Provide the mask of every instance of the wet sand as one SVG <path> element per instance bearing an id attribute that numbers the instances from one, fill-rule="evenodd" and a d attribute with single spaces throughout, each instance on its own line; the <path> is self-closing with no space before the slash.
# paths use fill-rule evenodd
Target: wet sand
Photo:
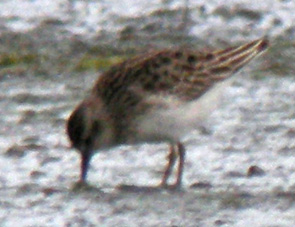
<path id="1" fill-rule="evenodd" d="M 109 226 L 217 226 L 225 224 L 236 226 L 254 225 L 263 226 L 291 226 L 295 224 L 294 215 L 294 127 L 295 127 L 293 102 L 295 98 L 295 80 L 289 77 L 283 78 L 267 75 L 265 79 L 256 80 L 244 75 L 239 76 L 238 81 L 226 91 L 222 107 L 211 116 L 207 125 L 206 131 L 195 131 L 185 139 L 188 148 L 185 170 L 183 191 L 176 192 L 157 190 L 145 191 L 120 190 L 116 188 L 121 184 L 144 186 L 154 186 L 158 184 L 165 164 L 166 144 L 122 147 L 98 154 L 94 157 L 89 174 L 90 190 L 73 190 L 79 174 L 79 155 L 70 149 L 64 130 L 65 120 L 74 106 L 83 96 L 85 87 L 93 81 L 93 74 L 83 77 L 49 79 L 7 78 L 1 82 L 0 102 L 1 118 L 1 146 L 2 154 L 0 160 L 1 172 L 0 176 L 1 188 L 0 200 L 2 205 L 0 219 L 3 226 L 12 226 L 20 222 L 25 226 L 96 226 L 100 224 Z M 265 172 L 261 175 L 247 176 L 247 169 L 256 164 Z"/>

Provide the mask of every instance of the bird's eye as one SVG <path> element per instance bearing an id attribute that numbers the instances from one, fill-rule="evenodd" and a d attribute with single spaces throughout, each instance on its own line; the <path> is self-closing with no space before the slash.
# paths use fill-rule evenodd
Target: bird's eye
<path id="1" fill-rule="evenodd" d="M 84 116 L 84 112 L 82 108 L 75 109 L 77 110 L 73 112 L 69 119 L 67 123 L 67 129 L 69 137 L 74 147 L 79 147 L 81 143 L 83 135 L 85 128 Z"/>

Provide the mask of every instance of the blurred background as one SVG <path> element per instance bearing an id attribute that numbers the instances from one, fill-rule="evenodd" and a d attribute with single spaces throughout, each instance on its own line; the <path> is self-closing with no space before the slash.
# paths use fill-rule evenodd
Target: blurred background
<path id="1" fill-rule="evenodd" d="M 271 66 L 276 69 L 277 64 L 284 62 L 283 70 L 289 71 L 286 65 L 293 60 L 294 14 L 295 3 L 290 0 L 268 0 L 262 1 L 233 0 L 223 1 L 213 0 L 209 1 L 177 0 L 153 0 L 147 1 L 123 0 L 119 1 L 110 0 L 2 0 L 0 4 L 0 75 L 2 76 L 8 73 L 17 74 L 39 74 L 54 75 L 69 72 L 79 72 L 103 69 L 118 61 L 144 50 L 162 47 L 187 46 L 202 49 L 213 47 L 221 47 L 250 40 L 264 36 L 268 36 L 273 40 L 277 40 L 281 42 L 271 42 L 278 48 L 281 59 L 273 59 Z"/>

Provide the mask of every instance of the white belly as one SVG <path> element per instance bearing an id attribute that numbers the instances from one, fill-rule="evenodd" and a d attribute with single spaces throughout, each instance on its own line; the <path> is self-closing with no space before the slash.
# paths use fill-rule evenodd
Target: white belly
<path id="1" fill-rule="evenodd" d="M 216 85 L 210 90 L 198 99 L 197 100 L 185 103 L 177 101 L 173 102 L 170 98 L 164 105 L 168 108 L 153 111 L 141 120 L 138 126 L 139 136 L 143 140 L 161 141 L 165 140 L 174 141 L 178 141 L 184 136 L 196 128 L 202 125 L 204 122 L 210 115 L 220 104 L 220 99 L 225 88 L 231 84 L 233 79 L 229 79 Z"/>

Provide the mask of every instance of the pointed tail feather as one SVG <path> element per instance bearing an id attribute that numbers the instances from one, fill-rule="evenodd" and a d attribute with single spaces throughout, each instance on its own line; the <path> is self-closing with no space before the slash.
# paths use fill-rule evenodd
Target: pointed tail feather
<path id="1" fill-rule="evenodd" d="M 210 73 L 214 74 L 218 74 L 222 77 L 228 77 L 241 68 L 251 60 L 255 57 L 262 53 L 269 45 L 268 39 L 259 39 L 243 45 L 235 47 L 228 48 L 223 50 L 212 52 L 212 60 L 206 63 L 206 68 Z"/>

